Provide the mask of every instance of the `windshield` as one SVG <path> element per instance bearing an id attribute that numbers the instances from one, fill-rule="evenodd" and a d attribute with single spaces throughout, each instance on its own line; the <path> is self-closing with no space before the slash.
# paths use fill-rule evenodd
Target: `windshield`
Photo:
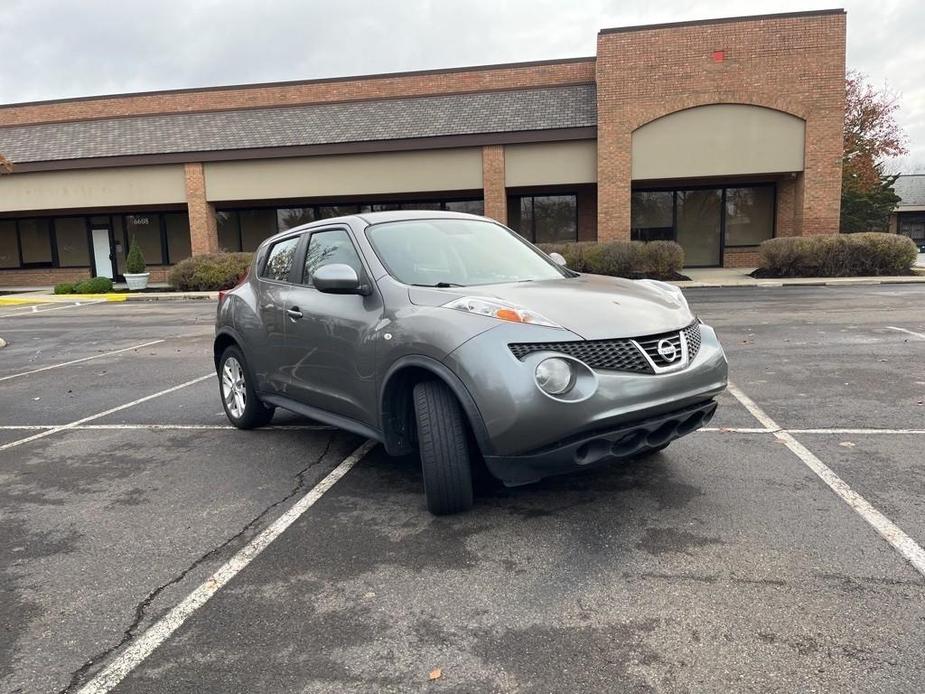
<path id="1" fill-rule="evenodd" d="M 573 276 L 570 272 L 554 264 L 506 229 L 492 222 L 464 219 L 427 219 L 383 223 L 368 227 L 367 236 L 376 253 L 391 275 L 405 284 L 428 286 L 465 286 L 562 278 Z"/>

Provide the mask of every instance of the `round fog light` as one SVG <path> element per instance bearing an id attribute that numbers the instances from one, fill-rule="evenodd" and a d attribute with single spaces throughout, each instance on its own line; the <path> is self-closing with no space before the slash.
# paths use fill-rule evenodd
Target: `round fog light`
<path id="1" fill-rule="evenodd" d="M 551 357 L 540 362 L 535 369 L 535 379 L 538 386 L 545 392 L 551 395 L 560 395 L 566 393 L 574 386 L 575 378 L 575 373 L 571 363 L 567 360 L 555 357 Z"/>

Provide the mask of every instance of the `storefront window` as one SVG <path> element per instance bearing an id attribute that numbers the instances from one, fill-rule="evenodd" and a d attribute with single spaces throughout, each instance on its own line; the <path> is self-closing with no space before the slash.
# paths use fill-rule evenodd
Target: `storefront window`
<path id="1" fill-rule="evenodd" d="M 685 251 L 685 264 L 689 266 L 715 266 L 720 264 L 721 255 L 722 189 L 703 189 L 699 190 L 676 191 L 677 219 L 676 233 L 678 242 Z"/>
<path id="2" fill-rule="evenodd" d="M 480 215 L 484 215 L 484 201 L 480 199 L 476 200 L 469 200 L 447 201 L 444 208 L 448 211 L 459 212 Z"/>
<path id="3" fill-rule="evenodd" d="M 229 211 L 220 211 L 216 212 L 218 235 L 218 245 L 221 250 L 231 252 L 239 252 L 241 249 L 241 242 L 239 222 L 239 216 L 237 211 L 231 210 Z"/>
<path id="4" fill-rule="evenodd" d="M 125 215 L 125 232 L 129 250 L 134 238 L 137 242 L 144 257 L 145 263 L 149 265 L 159 265 L 164 264 L 163 251 L 161 239 L 160 218 L 158 214 L 140 214 L 136 215 Z"/>
<path id="5" fill-rule="evenodd" d="M 296 208 L 281 208 L 277 210 L 277 222 L 278 230 L 282 231 L 315 221 L 316 217 L 314 208 L 310 207 L 300 207 Z"/>
<path id="6" fill-rule="evenodd" d="M 15 220 L 0 220 L 0 268 L 18 268 L 20 263 L 16 224 Z"/>
<path id="7" fill-rule="evenodd" d="M 253 252 L 263 240 L 277 232 L 277 211 L 273 208 L 246 210 L 239 211 L 242 251 Z"/>
<path id="8" fill-rule="evenodd" d="M 509 225 L 521 235 L 534 243 L 559 243 L 577 240 L 577 200 L 575 195 L 549 195 L 545 196 L 533 196 L 511 197 L 508 202 Z"/>
<path id="9" fill-rule="evenodd" d="M 61 267 L 90 267 L 90 260 L 86 221 L 85 217 L 69 217 L 54 219 L 54 225 L 59 265 Z"/>
<path id="10" fill-rule="evenodd" d="M 925 243 L 925 213 L 899 213 L 898 218 L 898 232 L 903 235 L 907 236 L 921 246 Z"/>
<path id="11" fill-rule="evenodd" d="M 164 222 L 168 252 L 168 259 L 171 265 L 191 256 L 191 242 L 188 215 L 184 213 L 166 213 L 164 217 Z"/>
<path id="12" fill-rule="evenodd" d="M 631 204 L 631 237 L 633 241 L 674 240 L 674 191 L 637 191 L 632 193 Z"/>
<path id="13" fill-rule="evenodd" d="M 763 186 L 759 187 L 726 188 L 725 223 L 725 246 L 738 246 L 757 245 L 772 237 L 774 228 L 774 190 L 772 186 Z"/>
<path id="14" fill-rule="evenodd" d="M 51 242 L 50 220 L 41 218 L 19 220 L 19 239 L 23 264 L 51 265 L 53 261 Z"/>

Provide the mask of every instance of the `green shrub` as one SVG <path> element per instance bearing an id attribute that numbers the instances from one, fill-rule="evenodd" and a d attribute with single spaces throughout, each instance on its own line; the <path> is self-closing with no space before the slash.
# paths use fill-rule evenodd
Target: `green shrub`
<path id="1" fill-rule="evenodd" d="M 825 277 L 910 274 L 916 261 L 917 247 L 911 239 L 900 235 L 875 232 L 825 235 L 806 237 L 786 237 L 767 240 L 760 245 L 758 275 L 769 277 Z"/>
<path id="2" fill-rule="evenodd" d="M 144 257 L 135 237 L 133 235 L 128 254 L 126 257 L 126 272 L 133 274 L 137 274 L 144 273 L 146 268 Z"/>
<path id="3" fill-rule="evenodd" d="M 648 277 L 669 279 L 681 273 L 684 263 L 684 252 L 680 245 L 671 241 L 652 241 L 644 244 L 645 273 Z"/>
<path id="4" fill-rule="evenodd" d="M 168 280 L 173 287 L 181 291 L 215 291 L 233 288 L 246 273 L 252 258 L 251 253 L 218 253 L 210 255 L 195 256 L 179 262 L 171 271 Z"/>
<path id="5" fill-rule="evenodd" d="M 603 243 L 587 242 L 556 244 L 540 244 L 541 249 L 548 253 L 556 252 L 565 257 L 569 268 L 578 272 L 633 278 L 678 279 L 684 262 L 684 252 L 677 243 L 665 241 L 655 241 L 648 243 L 636 241 L 612 241 Z"/>
<path id="6" fill-rule="evenodd" d="M 113 288 L 113 282 L 110 278 L 102 277 L 95 277 L 90 279 L 84 280 L 78 283 L 74 286 L 74 293 L 81 294 L 98 294 L 111 292 Z"/>
<path id="7" fill-rule="evenodd" d="M 54 294 L 74 294 L 74 283 L 59 283 L 54 286 Z"/>

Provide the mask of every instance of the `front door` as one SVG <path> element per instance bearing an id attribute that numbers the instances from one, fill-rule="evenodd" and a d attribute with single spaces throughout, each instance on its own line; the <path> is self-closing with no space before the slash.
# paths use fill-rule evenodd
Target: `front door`
<path id="1" fill-rule="evenodd" d="M 96 228 L 92 230 L 92 243 L 94 258 L 94 264 L 97 276 L 113 279 L 114 277 L 109 229 L 100 229 Z"/>
<path id="2" fill-rule="evenodd" d="M 375 292 L 370 295 L 321 293 L 311 285 L 313 273 L 322 266 L 335 263 L 351 265 L 362 279 L 366 274 L 349 232 L 339 228 L 313 232 L 302 248 L 300 283 L 291 285 L 286 292 L 286 351 L 289 356 L 290 384 L 297 399 L 311 406 L 376 427 L 375 348 L 370 336 L 382 313 L 381 300 Z"/>

